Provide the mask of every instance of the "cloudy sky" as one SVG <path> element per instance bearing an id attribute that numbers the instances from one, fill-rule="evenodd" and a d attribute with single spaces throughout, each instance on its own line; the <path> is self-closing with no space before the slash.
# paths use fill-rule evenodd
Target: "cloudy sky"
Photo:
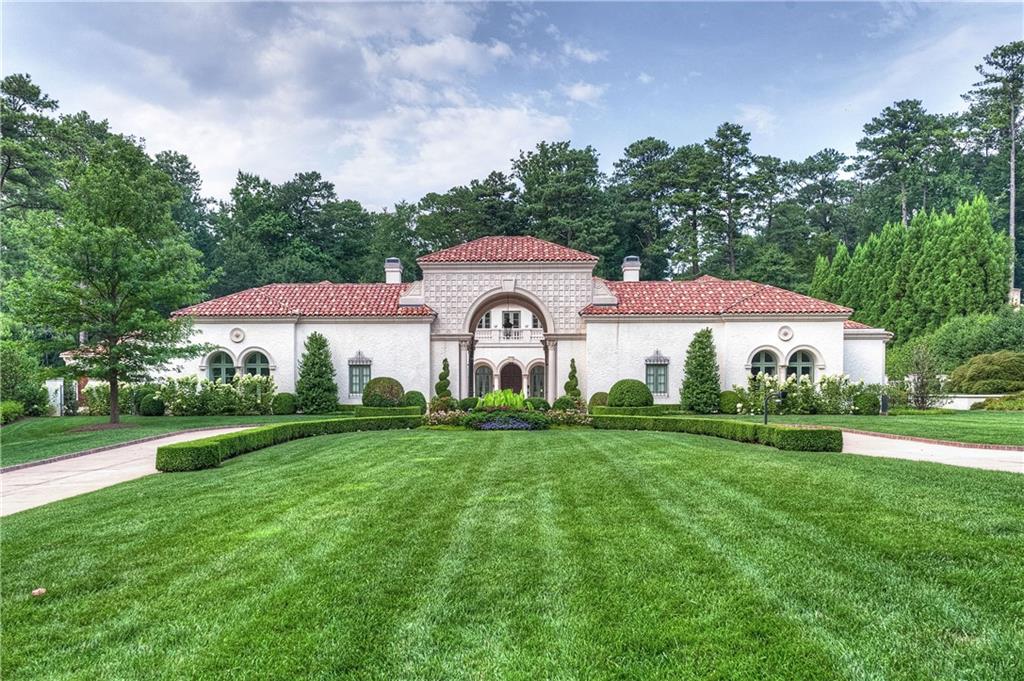
<path id="1" fill-rule="evenodd" d="M 170 148 L 186 153 L 203 173 L 205 194 L 224 198 L 240 168 L 280 182 L 299 171 L 316 170 L 336 183 L 339 195 L 379 207 L 465 183 L 494 169 L 507 170 L 511 158 L 540 140 L 568 139 L 597 147 L 606 171 L 627 143 L 652 134 L 678 145 L 703 140 L 724 120 L 740 122 L 752 132 L 754 151 L 799 159 L 828 145 L 851 151 L 865 121 L 898 98 L 920 98 L 931 111 L 950 112 L 962 106 L 959 96 L 975 81 L 973 67 L 995 45 L 1022 38 L 1024 13 L 1020 4 L 786 3 L 282 4 L 3 4 L 3 73 L 28 72 L 67 111 L 83 109 L 110 122 L 115 130 L 144 137 L 151 153 Z"/>

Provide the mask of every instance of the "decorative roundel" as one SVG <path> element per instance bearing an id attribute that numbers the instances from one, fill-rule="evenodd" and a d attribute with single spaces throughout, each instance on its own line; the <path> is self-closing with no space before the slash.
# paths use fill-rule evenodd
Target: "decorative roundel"
<path id="1" fill-rule="evenodd" d="M 783 341 L 788 341 L 792 339 L 794 334 L 792 329 L 788 326 L 782 326 L 778 332 L 778 337 Z"/>
<path id="2" fill-rule="evenodd" d="M 241 343 L 245 339 L 245 335 L 244 331 L 240 328 L 235 328 L 230 331 L 229 336 L 231 340 L 236 343 Z"/>

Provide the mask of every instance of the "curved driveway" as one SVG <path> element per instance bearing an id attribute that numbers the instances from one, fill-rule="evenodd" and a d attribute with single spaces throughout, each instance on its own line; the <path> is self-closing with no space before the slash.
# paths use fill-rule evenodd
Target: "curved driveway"
<path id="1" fill-rule="evenodd" d="M 964 467 L 1024 473 L 1024 450 L 1013 450 L 963 446 L 955 446 L 936 443 L 871 435 L 860 432 L 843 431 L 843 452 L 874 456 L 932 462 Z"/>

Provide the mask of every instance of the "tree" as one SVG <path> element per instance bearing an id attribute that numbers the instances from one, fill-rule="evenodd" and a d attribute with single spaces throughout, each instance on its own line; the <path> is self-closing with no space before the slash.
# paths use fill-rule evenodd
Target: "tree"
<path id="1" fill-rule="evenodd" d="M 517 211 L 518 188 L 510 178 L 499 172 L 492 172 L 482 181 L 472 180 L 468 186 L 453 187 L 443 194 L 429 193 L 420 201 L 416 227 L 417 235 L 426 249 L 431 251 L 443 249 L 488 235 L 513 235 L 521 233 L 521 217 Z"/>
<path id="2" fill-rule="evenodd" d="M 682 410 L 704 414 L 718 412 L 720 393 L 720 380 L 715 347 L 711 328 L 704 328 L 697 332 L 688 347 L 684 369 L 684 380 L 680 391 Z"/>
<path id="3" fill-rule="evenodd" d="M 705 142 L 709 157 L 709 202 L 715 218 L 709 223 L 710 240 L 719 245 L 729 275 L 735 275 L 737 271 L 737 246 L 743 229 L 742 218 L 749 203 L 749 173 L 753 160 L 749 147 L 750 136 L 739 124 L 725 123 L 717 128 L 715 136 Z"/>
<path id="4" fill-rule="evenodd" d="M 335 381 L 335 368 L 332 360 L 328 341 L 325 336 L 317 332 L 313 332 L 305 339 L 304 350 L 298 369 L 298 380 L 296 384 L 296 398 L 299 409 L 304 413 L 316 414 L 333 412 L 338 406 L 338 387 Z"/>
<path id="5" fill-rule="evenodd" d="M 57 109 L 58 103 L 43 93 L 27 74 L 10 74 L 0 82 L 0 198 L 0 210 L 47 207 L 51 205 L 46 194 L 56 172 L 52 140 L 56 123 L 46 114 Z"/>
<path id="6" fill-rule="evenodd" d="M 442 368 L 439 374 L 438 379 L 434 387 L 436 397 L 443 398 L 451 398 L 450 384 L 449 377 L 450 373 L 448 360 L 444 357 L 442 364 Z"/>
<path id="7" fill-rule="evenodd" d="M 171 312 L 198 300 L 206 283 L 198 254 L 171 218 L 171 210 L 180 196 L 170 178 L 155 167 L 140 147 L 125 138 L 113 137 L 92 150 L 87 164 L 75 159 L 66 164 L 63 182 L 68 188 L 58 196 L 60 215 L 54 215 L 45 236 L 31 246 L 33 266 L 15 286 L 15 306 L 21 319 L 52 330 L 58 337 L 80 337 L 84 339 L 74 355 L 76 371 L 110 383 L 110 423 L 119 422 L 118 397 L 120 381 L 140 380 L 173 358 L 197 355 L 204 348 L 187 342 L 192 330 L 188 317 L 168 317 Z"/>
<path id="8" fill-rule="evenodd" d="M 912 347 L 908 367 L 907 386 L 908 400 L 915 409 L 927 409 L 935 406 L 941 387 L 935 361 L 929 348 L 923 343 L 917 343 Z"/>
<path id="9" fill-rule="evenodd" d="M 570 367 L 568 377 L 563 387 L 565 395 L 572 398 L 577 401 L 581 399 L 581 392 L 578 386 L 578 382 L 576 364 L 574 358 L 570 358 Z"/>
<path id="10" fill-rule="evenodd" d="M 1 340 L 0 345 L 0 399 L 17 401 L 23 405 L 25 415 L 46 415 L 49 402 L 48 393 L 43 384 L 44 380 L 36 354 L 23 343 L 10 340 Z"/>
<path id="11" fill-rule="evenodd" d="M 204 261 L 209 263 L 214 247 L 214 236 L 211 229 L 209 208 L 211 201 L 202 197 L 201 192 L 202 181 L 198 171 L 185 154 L 172 151 L 161 151 L 155 157 L 154 162 L 155 166 L 169 176 L 180 192 L 180 199 L 173 207 L 171 213 L 173 221 L 185 232 L 194 248 L 203 253 Z"/>

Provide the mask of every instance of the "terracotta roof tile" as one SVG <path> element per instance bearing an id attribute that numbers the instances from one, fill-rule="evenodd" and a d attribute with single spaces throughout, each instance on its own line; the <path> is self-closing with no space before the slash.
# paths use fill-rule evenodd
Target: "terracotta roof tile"
<path id="1" fill-rule="evenodd" d="M 298 284 L 272 284 L 242 291 L 179 310 L 174 315 L 188 315 L 200 317 L 221 316 L 256 316 L 363 317 L 409 317 L 433 315 L 433 310 L 426 305 L 400 306 L 399 299 L 408 284 L 337 284 L 329 282 Z"/>
<path id="2" fill-rule="evenodd" d="M 599 259 L 593 255 L 530 236 L 492 236 L 485 237 L 426 255 L 418 259 L 418 263 L 491 262 L 595 262 Z"/>
<path id="3" fill-rule="evenodd" d="M 847 314 L 853 311 L 848 308 L 768 285 L 745 280 L 723 280 L 706 275 L 691 281 L 649 281 L 633 282 L 609 281 L 605 283 L 620 302 L 616 306 L 590 305 L 581 312 L 585 315 L 717 315 L 742 314 Z"/>
<path id="4" fill-rule="evenodd" d="M 863 323 L 852 320 L 844 320 L 844 329 L 857 329 L 861 330 L 868 329 L 874 329 L 876 328 Z"/>

